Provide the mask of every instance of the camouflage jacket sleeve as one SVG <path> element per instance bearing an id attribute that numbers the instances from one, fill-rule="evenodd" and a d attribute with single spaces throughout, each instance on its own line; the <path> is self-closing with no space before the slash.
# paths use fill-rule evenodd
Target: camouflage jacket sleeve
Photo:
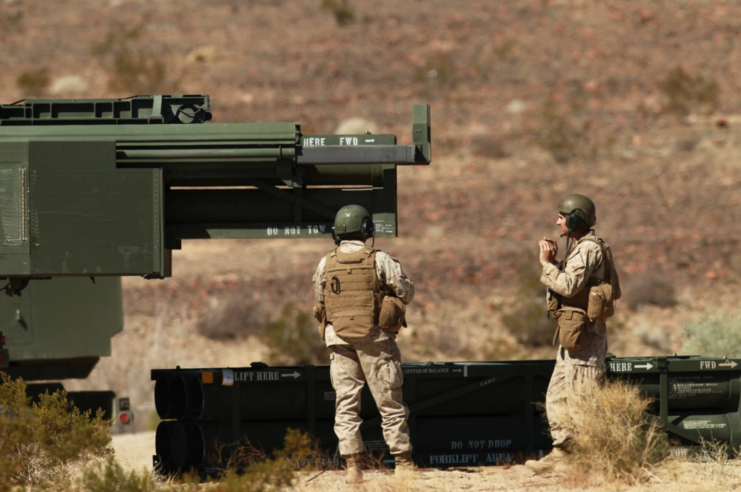
<path id="1" fill-rule="evenodd" d="M 588 281 L 598 270 L 603 262 L 601 247 L 592 241 L 581 241 L 568 257 L 564 271 L 560 271 L 556 265 L 546 264 L 543 268 L 540 281 L 551 290 L 568 298 L 572 297 L 585 287 Z"/>
<path id="2" fill-rule="evenodd" d="M 380 251 L 376 253 L 376 270 L 382 286 L 385 286 L 393 292 L 396 297 L 406 304 L 408 304 L 413 300 L 414 294 L 414 286 L 412 281 L 405 275 L 399 262 L 394 258 L 386 253 Z"/>
<path id="3" fill-rule="evenodd" d="M 323 292 L 325 279 L 325 271 L 326 257 L 323 257 L 320 262 L 314 275 L 313 279 L 315 291 L 315 297 L 318 302 L 324 302 L 324 296 Z"/>

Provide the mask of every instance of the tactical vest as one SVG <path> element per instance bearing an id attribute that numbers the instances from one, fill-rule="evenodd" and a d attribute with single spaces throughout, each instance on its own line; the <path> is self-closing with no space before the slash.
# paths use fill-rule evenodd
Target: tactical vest
<path id="1" fill-rule="evenodd" d="M 611 317 L 614 312 L 614 301 L 622 297 L 617 273 L 609 246 L 600 239 L 592 236 L 585 236 L 575 243 L 574 249 L 583 241 L 589 241 L 597 244 L 603 253 L 604 279 L 590 277 L 585 285 L 577 294 L 569 298 L 551 291 L 552 302 L 549 306 L 549 310 L 553 312 L 562 308 L 578 308 L 590 314 L 590 319 L 604 318 Z M 601 302 L 595 303 L 594 296 L 602 296 Z M 611 289 L 594 289 L 608 285 Z"/>
<path id="2" fill-rule="evenodd" d="M 327 322 L 332 323 L 335 333 L 343 339 L 352 340 L 365 338 L 378 322 L 378 314 L 382 299 L 375 266 L 376 250 L 367 248 L 351 253 L 343 253 L 338 248 L 326 256 L 324 298 Z"/>

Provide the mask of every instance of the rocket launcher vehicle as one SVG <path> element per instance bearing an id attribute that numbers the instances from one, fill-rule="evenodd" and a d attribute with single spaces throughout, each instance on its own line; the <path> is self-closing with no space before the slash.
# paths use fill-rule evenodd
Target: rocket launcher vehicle
<path id="1" fill-rule="evenodd" d="M 328 135 L 305 135 L 297 123 L 212 123 L 208 95 L 156 95 L 117 99 L 26 100 L 0 108 L 0 278 L 10 279 L 5 293 L 16 294 L 32 279 L 65 276 L 140 276 L 151 279 L 171 276 L 171 251 L 181 247 L 183 239 L 233 238 L 331 238 L 335 212 L 347 204 L 360 204 L 371 212 L 378 237 L 397 237 L 396 168 L 400 165 L 425 165 L 431 162 L 430 106 L 414 104 L 412 112 L 412 144 L 400 145 L 392 134 Z"/>

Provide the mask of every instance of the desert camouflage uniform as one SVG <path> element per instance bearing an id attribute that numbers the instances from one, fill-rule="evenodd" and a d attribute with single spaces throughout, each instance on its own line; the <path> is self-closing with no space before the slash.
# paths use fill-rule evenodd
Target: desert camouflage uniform
<path id="1" fill-rule="evenodd" d="M 607 350 L 606 325 L 604 318 L 592 321 L 587 320 L 585 348 L 581 351 L 572 353 L 559 345 L 555 367 L 546 396 L 546 407 L 552 438 L 556 447 L 562 446 L 569 441 L 568 422 L 562 421 L 569 413 L 569 396 L 577 385 L 596 384 L 604 377 L 604 367 Z M 567 297 L 572 297 L 585 287 L 590 278 L 604 279 L 605 271 L 602 251 L 597 243 L 581 240 L 567 256 L 566 265 L 562 273 L 555 265 L 545 264 L 540 281 L 552 291 Z M 596 237 L 591 229 L 585 236 Z"/>
<path id="2" fill-rule="evenodd" d="M 345 456 L 364 452 L 364 446 L 359 427 L 362 422 L 360 415 L 362 389 L 366 380 L 382 417 L 383 434 L 393 456 L 412 450 L 407 422 L 409 411 L 402 398 L 403 374 L 401 364 L 401 355 L 395 340 L 396 334 L 384 332 L 376 325 L 364 340 L 345 341 L 334 332 L 332 325 L 328 323 L 324 333 L 326 344 L 330 349 L 330 369 L 331 381 L 336 393 L 335 433 L 338 437 L 341 455 Z M 388 287 L 405 305 L 412 301 L 414 294 L 413 282 L 405 276 L 398 261 L 386 253 L 378 251 L 375 257 L 376 272 L 381 288 Z M 326 256 L 320 262 L 313 278 L 317 302 L 324 302 L 325 270 Z M 338 249 L 345 253 L 353 253 L 366 247 L 362 241 L 342 241 Z"/>

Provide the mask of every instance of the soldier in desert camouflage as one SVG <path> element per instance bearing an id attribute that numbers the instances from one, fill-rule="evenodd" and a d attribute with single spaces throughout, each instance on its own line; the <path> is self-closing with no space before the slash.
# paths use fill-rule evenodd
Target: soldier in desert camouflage
<path id="1" fill-rule="evenodd" d="M 317 303 L 313 311 L 320 323 L 319 331 L 331 351 L 330 358 L 331 381 L 336 393 L 335 433 L 338 437 L 340 453 L 347 462 L 347 483 L 357 483 L 362 481 L 361 463 L 364 450 L 360 429 L 361 392 L 366 380 L 382 417 L 383 435 L 396 462 L 396 475 L 412 474 L 414 467 L 411 457 L 412 448 L 407 422 L 409 411 L 402 399 L 403 376 L 400 353 L 395 338 L 404 321 L 405 305 L 412 301 L 414 294 L 413 282 L 406 277 L 398 261 L 386 253 L 367 247 L 364 241 L 373 236 L 374 228 L 370 214 L 361 206 L 351 205 L 342 208 L 336 215 L 334 233 L 338 246 L 321 260 L 313 278 Z"/>
<path id="2" fill-rule="evenodd" d="M 558 248 L 553 240 L 545 238 L 539 242 L 539 257 L 542 268 L 541 282 L 548 287 L 548 307 L 550 314 L 557 319 L 558 325 L 556 338 L 559 342 L 555 368 L 546 395 L 546 407 L 554 448 L 552 452 L 542 460 L 531 460 L 525 463 L 527 467 L 537 473 L 552 471 L 569 453 L 572 436 L 570 435 L 569 398 L 577 388 L 587 385 L 597 385 L 604 376 L 604 367 L 607 350 L 606 325 L 605 319 L 613 314 L 614 300 L 620 297 L 619 282 L 609 246 L 596 236 L 592 227 L 596 222 L 596 209 L 592 200 L 585 196 L 573 194 L 563 198 L 557 206 L 558 216 L 557 222 L 562 236 L 567 237 L 567 252 L 561 265 L 556 263 Z"/>

